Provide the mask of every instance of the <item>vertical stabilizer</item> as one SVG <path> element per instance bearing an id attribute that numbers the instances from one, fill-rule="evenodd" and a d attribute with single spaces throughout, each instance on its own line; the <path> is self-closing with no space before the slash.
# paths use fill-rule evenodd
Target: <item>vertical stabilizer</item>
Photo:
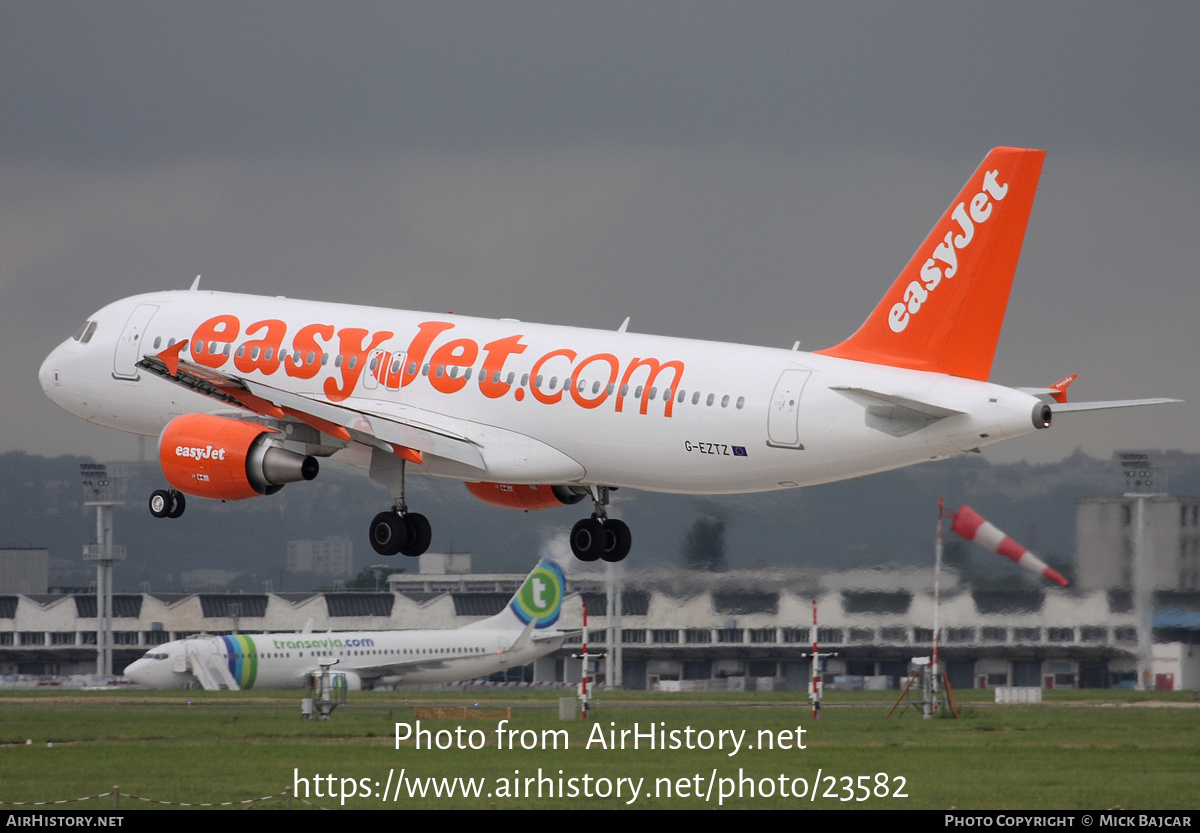
<path id="1" fill-rule="evenodd" d="M 479 628 L 506 629 L 520 632 L 533 621 L 536 632 L 553 627 L 558 622 L 566 589 L 566 579 L 562 567 L 551 559 L 544 559 L 528 574 L 521 586 L 509 601 L 504 610 L 488 619 L 466 626 Z"/>
<path id="2" fill-rule="evenodd" d="M 985 380 L 989 374 L 1036 189 L 1045 151 L 998 147 L 991 151 L 935 226 L 873 312 L 855 334 L 839 345 L 816 352 L 833 357 Z"/>

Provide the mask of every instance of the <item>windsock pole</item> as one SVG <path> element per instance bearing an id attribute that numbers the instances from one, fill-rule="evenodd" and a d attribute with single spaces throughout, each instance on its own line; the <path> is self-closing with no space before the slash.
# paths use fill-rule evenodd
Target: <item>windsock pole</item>
<path id="1" fill-rule="evenodd" d="M 1024 547 L 1012 539 L 965 504 L 954 516 L 953 530 L 965 539 L 974 541 L 994 552 L 1012 560 L 1019 565 L 1048 579 L 1064 587 L 1070 583 L 1061 574 L 1047 565 Z"/>

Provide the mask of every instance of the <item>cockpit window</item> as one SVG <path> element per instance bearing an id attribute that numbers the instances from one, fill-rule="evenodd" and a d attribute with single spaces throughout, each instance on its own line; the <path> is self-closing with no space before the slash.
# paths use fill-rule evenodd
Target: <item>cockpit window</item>
<path id="1" fill-rule="evenodd" d="M 96 329 L 96 322 L 88 319 L 72 337 L 75 340 L 84 343 L 88 343 L 91 339 Z"/>

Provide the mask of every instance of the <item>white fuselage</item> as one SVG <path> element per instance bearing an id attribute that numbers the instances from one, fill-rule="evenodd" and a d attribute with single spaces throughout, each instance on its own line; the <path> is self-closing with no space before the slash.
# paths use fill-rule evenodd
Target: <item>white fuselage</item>
<path id="1" fill-rule="evenodd" d="M 259 634 L 239 637 L 199 636 L 167 643 L 154 649 L 127 667 L 124 674 L 140 685 L 155 689 L 203 688 L 257 689 L 287 689 L 307 687 L 311 675 L 327 664 L 334 673 L 345 675 L 352 690 L 365 683 L 406 684 L 458 682 L 520 667 L 561 647 L 564 637 L 551 635 L 511 650 L 521 635 L 521 629 L 467 627 L 453 630 Z"/>
<path id="2" fill-rule="evenodd" d="M 235 409 L 138 369 L 135 362 L 185 338 L 191 340 L 181 358 L 318 401 L 467 439 L 479 452 L 473 461 L 430 454 L 414 471 L 466 480 L 526 484 L 598 484 L 665 492 L 707 494 L 763 491 L 840 480 L 972 450 L 1036 430 L 1032 416 L 1040 401 L 1030 394 L 980 381 L 786 350 L 637 334 L 202 291 L 172 291 L 137 296 L 109 305 L 90 319 L 97 325 L 88 341 L 67 340 L 47 358 L 41 369 L 41 385 L 58 405 L 97 424 L 155 436 L 176 416 L 195 412 L 230 413 Z M 911 402 L 945 411 L 923 422 L 888 403 Z M 368 466 L 369 450 L 352 442 L 338 457 Z"/>

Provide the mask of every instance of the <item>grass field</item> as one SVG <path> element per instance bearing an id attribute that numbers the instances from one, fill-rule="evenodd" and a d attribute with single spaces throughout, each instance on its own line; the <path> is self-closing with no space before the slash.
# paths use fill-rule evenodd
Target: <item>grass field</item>
<path id="1" fill-rule="evenodd" d="M 291 806 L 379 808 L 729 807 L 733 808 L 1184 809 L 1200 809 L 1200 712 L 1190 692 L 1157 695 L 1128 692 L 1049 692 L 1043 705 L 994 706 L 977 691 L 960 696 L 961 719 L 924 720 L 912 709 L 883 720 L 891 704 L 884 692 L 830 693 L 819 721 L 813 721 L 807 702 L 793 694 L 709 695 L 621 692 L 603 695 L 589 722 L 557 720 L 557 694 L 476 694 L 359 692 L 327 722 L 301 722 L 298 693 L 4 693 L 0 701 L 0 802 L 60 800 L 108 792 L 119 785 L 122 809 L 153 806 L 130 796 L 189 803 L 236 801 L 270 795 L 278 797 L 244 807 L 287 807 L 284 789 L 296 786 L 301 799 Z M 497 736 L 497 719 L 420 721 L 432 741 L 452 744 L 450 749 L 418 749 L 412 739 L 396 745 L 395 723 L 416 724 L 415 705 L 473 706 L 485 710 L 512 707 L 511 735 Z M 609 748 L 610 732 L 635 729 L 674 732 L 678 749 L 651 748 L 643 735 L 636 750 L 628 733 L 623 748 Z M 110 810 L 114 800 L 107 796 L 70 807 Z M 434 797 L 437 788 L 454 788 L 454 796 Z M 463 785 L 480 793 L 463 798 Z"/>

